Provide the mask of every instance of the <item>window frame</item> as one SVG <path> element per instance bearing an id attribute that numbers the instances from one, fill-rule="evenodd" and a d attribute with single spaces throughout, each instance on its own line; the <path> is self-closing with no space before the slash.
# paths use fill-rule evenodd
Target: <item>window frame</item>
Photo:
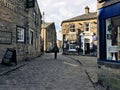
<path id="1" fill-rule="evenodd" d="M 85 22 L 84 25 L 85 25 L 84 30 L 85 32 L 89 32 L 90 30 L 90 23 L 89 22 Z M 88 27 L 87 25 L 88 23 Z M 87 29 L 88 29 L 88 30 L 87 31 Z"/>
<path id="2" fill-rule="evenodd" d="M 33 45 L 33 40 L 34 34 L 33 30 L 30 30 L 29 33 L 29 44 L 32 45 Z"/>
<path id="3" fill-rule="evenodd" d="M 25 27 L 20 26 L 16 25 L 16 37 L 17 43 L 25 43 Z M 23 30 L 19 32 L 18 33 L 19 30 Z M 19 35 L 19 33 L 20 33 L 20 34 Z M 20 38 L 20 36 L 21 36 L 21 37 Z"/>
<path id="4" fill-rule="evenodd" d="M 120 39 L 120 37 L 119 39 L 120 33 L 120 25 L 116 25 L 115 27 L 115 24 L 114 24 L 112 19 L 115 17 L 110 17 L 112 18 L 107 18 L 105 19 L 106 25 L 106 59 L 109 60 L 119 61 L 120 59 L 120 48 L 119 50 L 120 46 L 119 47 L 120 43 L 119 45 Z M 119 16 L 114 16 L 117 17 Z M 118 35 L 119 33 L 119 37 Z"/>
<path id="5" fill-rule="evenodd" d="M 69 32 L 75 32 L 75 24 L 70 24 L 69 27 Z"/>

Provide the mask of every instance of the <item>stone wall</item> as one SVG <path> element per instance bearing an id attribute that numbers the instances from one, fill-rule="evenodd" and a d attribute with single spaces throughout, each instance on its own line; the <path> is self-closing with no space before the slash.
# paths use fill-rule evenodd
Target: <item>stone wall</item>
<path id="1" fill-rule="evenodd" d="M 37 2 L 35 2 L 35 7 L 33 8 L 26 8 L 26 0 L 0 0 L 0 31 L 4 31 L 11 32 L 12 34 L 12 39 L 11 37 L 12 43 L 6 44 L 7 43 L 3 43 L 1 44 L 0 42 L 0 61 L 1 61 L 4 55 L 6 50 L 8 49 L 6 48 L 15 48 L 17 52 L 17 61 L 22 60 L 28 57 L 34 57 L 39 56 L 40 52 L 40 31 L 41 23 L 40 25 L 41 19 L 41 15 L 40 10 L 38 6 Z M 17 42 L 17 34 L 16 30 L 17 26 L 23 27 L 25 31 L 25 35 L 24 39 L 25 38 L 23 43 Z M 33 32 L 33 44 L 30 44 L 30 30 L 34 31 Z M 37 22 L 35 22 L 35 17 L 37 18 Z M 37 16 L 34 16 L 34 12 L 35 14 Z"/>
<path id="2" fill-rule="evenodd" d="M 100 85 L 101 83 L 103 87 L 104 86 L 106 89 L 107 90 L 120 90 L 120 69 L 116 67 L 116 68 L 111 67 L 114 65 L 107 64 L 105 65 L 110 65 L 110 67 L 104 65 L 103 64 L 99 70 L 100 71 L 98 75 L 98 80 L 100 81 Z M 116 65 L 117 67 L 117 64 Z"/>

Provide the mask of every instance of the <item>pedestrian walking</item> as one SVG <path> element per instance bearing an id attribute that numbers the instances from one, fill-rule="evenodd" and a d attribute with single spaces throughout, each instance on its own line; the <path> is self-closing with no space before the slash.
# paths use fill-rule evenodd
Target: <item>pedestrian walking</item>
<path id="1" fill-rule="evenodd" d="M 94 43 L 93 45 L 93 55 L 96 56 L 97 56 L 97 47 Z"/>
<path id="2" fill-rule="evenodd" d="M 76 48 L 77 53 L 79 56 L 80 49 L 79 45 L 77 45 Z"/>
<path id="3" fill-rule="evenodd" d="M 54 58 L 57 59 L 57 54 L 59 51 L 58 46 L 57 48 L 57 44 L 54 45 L 56 46 L 54 46 L 52 51 L 54 52 Z"/>

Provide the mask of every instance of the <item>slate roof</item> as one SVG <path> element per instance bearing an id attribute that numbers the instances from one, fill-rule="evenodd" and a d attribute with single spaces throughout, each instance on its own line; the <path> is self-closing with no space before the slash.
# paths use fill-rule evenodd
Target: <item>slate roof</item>
<path id="1" fill-rule="evenodd" d="M 93 19 L 97 19 L 97 12 L 93 12 L 88 14 L 83 14 L 79 16 L 74 17 L 66 20 L 62 21 L 62 23 L 67 22 L 80 21 L 88 20 Z"/>
<path id="2" fill-rule="evenodd" d="M 46 22 L 48 23 L 44 23 L 44 27 L 46 28 L 55 23 L 53 22 Z"/>

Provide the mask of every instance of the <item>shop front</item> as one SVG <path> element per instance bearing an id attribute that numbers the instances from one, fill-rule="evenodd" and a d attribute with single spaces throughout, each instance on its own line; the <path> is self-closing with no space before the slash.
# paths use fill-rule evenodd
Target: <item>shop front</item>
<path id="1" fill-rule="evenodd" d="M 98 12 L 98 28 L 99 38 L 99 42 L 98 59 L 98 64 L 100 71 L 99 75 L 98 76 L 98 81 L 108 89 L 106 90 L 120 90 L 120 68 L 119 70 L 120 66 L 120 3 L 117 3 L 110 5 L 99 9 Z"/>

